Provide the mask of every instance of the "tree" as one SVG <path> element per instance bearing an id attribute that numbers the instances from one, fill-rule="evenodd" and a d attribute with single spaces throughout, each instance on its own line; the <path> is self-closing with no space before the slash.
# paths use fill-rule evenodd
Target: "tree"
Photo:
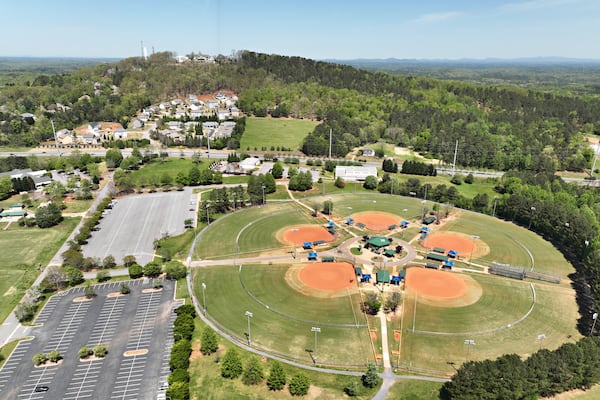
<path id="1" fill-rule="evenodd" d="M 162 273 L 162 265 L 156 262 L 150 262 L 144 266 L 143 270 L 144 276 L 154 278 L 158 276 Z"/>
<path id="2" fill-rule="evenodd" d="M 1 178 L 0 179 L 0 200 L 3 200 L 9 197 L 13 190 L 13 185 L 11 181 L 10 177 L 3 177 Z"/>
<path id="3" fill-rule="evenodd" d="M 333 211 L 333 201 L 331 200 L 325 200 L 323 204 L 323 213 L 329 215 L 330 217 Z"/>
<path id="4" fill-rule="evenodd" d="M 189 185 L 194 186 L 199 184 L 200 180 L 200 170 L 197 166 L 193 166 L 189 171 L 188 176 L 188 181 Z"/>
<path id="5" fill-rule="evenodd" d="M 143 267 L 137 264 L 131 264 L 133 265 L 129 266 L 128 271 L 130 278 L 135 279 L 140 277 L 143 276 Z"/>
<path id="6" fill-rule="evenodd" d="M 120 165 L 123 159 L 122 152 L 118 149 L 117 149 L 112 148 L 107 150 L 105 155 L 106 167 L 110 169 L 114 169 Z"/>
<path id="7" fill-rule="evenodd" d="M 84 289 L 84 294 L 86 298 L 90 299 L 96 296 L 96 293 L 94 288 L 90 283 L 88 280 Z"/>
<path id="8" fill-rule="evenodd" d="M 189 341 L 184 339 L 185 340 L 179 340 L 174 343 L 171 349 L 171 356 L 169 364 L 171 371 L 178 369 L 188 369 L 189 365 L 189 357 L 192 350 L 191 345 Z"/>
<path id="9" fill-rule="evenodd" d="M 175 382 L 168 387 L 166 392 L 166 396 L 172 400 L 189 400 L 190 395 L 189 392 L 189 382 Z"/>
<path id="10" fill-rule="evenodd" d="M 282 390 L 285 386 L 287 377 L 284 369 L 282 365 L 279 361 L 275 360 L 272 362 L 269 375 L 267 379 L 267 385 L 269 389 L 275 391 Z"/>
<path id="11" fill-rule="evenodd" d="M 94 353 L 92 349 L 91 350 L 88 346 L 84 346 L 80 348 L 78 352 L 79 358 L 83 359 L 87 358 L 93 354 Z"/>
<path id="12" fill-rule="evenodd" d="M 361 379 L 364 386 L 368 388 L 373 388 L 377 386 L 380 382 L 381 378 L 379 376 L 377 372 L 377 368 L 374 364 L 370 364 L 365 374 L 362 375 Z"/>
<path id="13" fill-rule="evenodd" d="M 345 386 L 343 392 L 347 395 L 351 397 L 357 396 L 359 391 L 359 385 L 357 381 L 353 380 L 349 384 Z"/>
<path id="14" fill-rule="evenodd" d="M 238 377 L 242 374 L 243 370 L 242 362 L 239 353 L 235 347 L 230 347 L 227 351 L 223 358 L 221 368 L 221 376 L 230 379 L 234 379 Z"/>
<path id="15" fill-rule="evenodd" d="M 48 228 L 56 225 L 62 221 L 62 215 L 60 207 L 53 203 L 51 203 L 42 207 L 38 207 L 35 214 L 37 225 L 41 228 Z"/>
<path id="16" fill-rule="evenodd" d="M 48 195 L 51 201 L 56 202 L 56 201 L 60 201 L 64 196 L 66 192 L 66 188 L 65 187 L 61 182 L 57 180 L 54 180 L 48 184 L 44 189 Z"/>
<path id="17" fill-rule="evenodd" d="M 278 179 L 282 178 L 284 170 L 283 165 L 279 161 L 274 163 L 271 173 L 274 179 Z"/>
<path id="18" fill-rule="evenodd" d="M 123 259 L 124 265 L 125 267 L 129 267 L 137 262 L 135 256 L 133 255 L 125 255 Z"/>
<path id="19" fill-rule="evenodd" d="M 96 280 L 99 282 L 103 282 L 107 281 L 111 279 L 111 275 L 110 275 L 109 271 L 103 270 L 99 271 L 98 271 L 96 275 Z"/>
<path id="20" fill-rule="evenodd" d="M 130 287 L 125 283 L 122 283 L 119 290 L 121 294 L 129 294 L 131 291 Z"/>
<path id="21" fill-rule="evenodd" d="M 14 312 L 15 316 L 19 322 L 24 322 L 32 320 L 35 314 L 36 307 L 35 304 L 27 301 L 23 301 L 16 306 Z"/>
<path id="22" fill-rule="evenodd" d="M 470 173 L 464 178 L 464 182 L 467 184 L 473 184 L 474 180 L 474 177 L 472 173 Z"/>
<path id="23" fill-rule="evenodd" d="M 376 189 L 378 181 L 376 176 L 367 176 L 364 181 L 363 186 L 365 189 L 372 190 Z"/>
<path id="24" fill-rule="evenodd" d="M 342 189 L 344 188 L 346 184 L 344 180 L 341 176 L 338 176 L 335 181 L 334 185 L 338 188 Z"/>
<path id="25" fill-rule="evenodd" d="M 202 332 L 201 339 L 201 343 L 200 350 L 203 355 L 208 355 L 213 353 L 218 350 L 218 338 L 215 332 L 207 325 Z"/>
<path id="26" fill-rule="evenodd" d="M 103 259 L 102 263 L 102 267 L 108 269 L 116 267 L 116 264 L 114 256 L 110 255 L 108 255 Z"/>
<path id="27" fill-rule="evenodd" d="M 194 318 L 189 314 L 181 314 L 175 319 L 173 329 L 173 335 L 176 340 L 180 337 L 187 340 L 191 340 L 195 327 Z"/>
<path id="28" fill-rule="evenodd" d="M 79 270 L 73 267 L 64 267 L 63 271 L 65 275 L 65 279 L 68 285 L 71 286 L 75 286 L 83 282 L 84 280 L 83 273 Z"/>
<path id="29" fill-rule="evenodd" d="M 365 302 L 364 300 L 363 307 L 365 312 L 371 315 L 376 315 L 379 311 L 381 307 L 381 303 L 378 293 L 368 292 L 365 297 Z"/>
<path id="30" fill-rule="evenodd" d="M 42 353 L 38 353 L 33 356 L 33 362 L 35 366 L 38 366 L 45 363 L 48 359 L 46 354 Z"/>
<path id="31" fill-rule="evenodd" d="M 256 356 L 251 356 L 248 360 L 245 368 L 242 375 L 242 382 L 246 385 L 254 385 L 258 384 L 264 380 L 264 370 L 263 366 L 260 361 Z"/>
<path id="32" fill-rule="evenodd" d="M 62 359 L 62 357 L 59 351 L 57 350 L 53 350 L 49 352 L 48 352 L 47 356 L 48 360 L 55 363 Z"/>
<path id="33" fill-rule="evenodd" d="M 310 387 L 310 381 L 308 377 L 302 373 L 298 373 L 292 377 L 289 383 L 288 390 L 292 396 L 303 396 L 307 394 Z"/>
<path id="34" fill-rule="evenodd" d="M 188 370 L 184 369 L 174 369 L 176 370 L 172 371 L 168 377 L 168 381 L 169 385 L 171 385 L 176 382 L 189 382 L 190 378 Z"/>
<path id="35" fill-rule="evenodd" d="M 50 284 L 54 286 L 55 290 L 59 290 L 63 286 L 66 281 L 66 275 L 60 267 L 56 266 L 51 266 L 46 269 L 46 276 Z"/>
<path id="36" fill-rule="evenodd" d="M 101 343 L 94 346 L 93 351 L 93 352 L 96 357 L 101 357 L 99 358 L 105 357 L 108 352 L 107 347 L 105 344 Z"/>
<path id="37" fill-rule="evenodd" d="M 180 261 L 173 260 L 166 263 L 164 270 L 167 279 L 176 280 L 180 279 L 185 277 L 187 273 L 187 269 Z"/>

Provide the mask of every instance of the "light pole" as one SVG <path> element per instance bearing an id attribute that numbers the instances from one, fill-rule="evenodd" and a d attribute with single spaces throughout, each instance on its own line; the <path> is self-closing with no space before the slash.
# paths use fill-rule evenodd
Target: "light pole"
<path id="1" fill-rule="evenodd" d="M 493 210 L 492 217 L 495 217 L 497 201 L 499 198 L 498 196 L 494 196 Z"/>
<path id="2" fill-rule="evenodd" d="M 530 209 L 531 212 L 530 217 L 528 228 L 530 230 L 531 228 L 533 217 L 536 210 L 536 209 L 533 205 Z"/>
<path id="3" fill-rule="evenodd" d="M 205 317 L 206 315 L 206 299 L 205 295 L 206 285 L 203 281 L 202 283 L 202 287 L 203 299 L 203 310 Z"/>
<path id="4" fill-rule="evenodd" d="M 211 224 L 210 223 L 209 208 L 209 204 L 206 204 L 207 221 L 207 225 Z"/>
<path id="5" fill-rule="evenodd" d="M 250 318 L 254 317 L 253 316 L 253 313 L 248 311 L 246 311 L 245 314 L 247 316 L 248 326 L 248 330 L 247 334 L 248 338 L 248 345 L 252 344 L 251 343 L 251 339 L 250 322 Z"/>
<path id="6" fill-rule="evenodd" d="M 470 347 L 471 345 L 475 345 L 475 341 L 471 339 L 466 339 L 465 341 L 464 339 L 464 343 L 467 347 L 466 356 L 466 360 L 468 363 L 469 359 Z"/>
<path id="7" fill-rule="evenodd" d="M 314 332 L 314 353 L 316 356 L 317 350 L 317 334 L 321 332 L 321 328 L 317 327 L 313 327 L 312 326 L 311 331 Z"/>
<path id="8" fill-rule="evenodd" d="M 262 201 L 263 199 L 262 203 L 264 206 L 265 202 L 265 185 L 263 185 L 261 186 L 262 190 Z"/>
<path id="9" fill-rule="evenodd" d="M 598 313 L 597 312 L 592 315 L 593 321 L 593 323 L 590 332 L 589 336 L 591 336 L 594 330 L 596 322 L 598 317 Z"/>
<path id="10" fill-rule="evenodd" d="M 537 338 L 538 338 L 539 344 L 539 348 L 541 351 L 542 347 L 543 341 L 546 337 L 546 335 L 544 334 L 539 334 Z"/>
<path id="11" fill-rule="evenodd" d="M 234 206 L 234 212 L 236 209 L 236 194 L 234 191 L 232 194 Z"/>
<path id="12" fill-rule="evenodd" d="M 469 262 L 472 263 L 472 258 L 474 250 L 476 246 L 476 240 L 480 238 L 480 237 L 476 235 L 472 235 L 471 237 L 473 240 L 471 251 L 469 259 Z"/>

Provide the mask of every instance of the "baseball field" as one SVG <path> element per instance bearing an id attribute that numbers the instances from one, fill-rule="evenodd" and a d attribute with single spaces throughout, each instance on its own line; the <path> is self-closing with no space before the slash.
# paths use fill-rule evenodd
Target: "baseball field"
<path id="1" fill-rule="evenodd" d="M 516 353 L 525 357 L 541 347 L 552 349 L 567 341 L 580 338 L 575 326 L 579 316 L 569 276 L 575 270 L 552 245 L 524 228 L 483 215 L 454 209 L 438 224 L 429 225 L 427 237 L 421 237 L 419 217 L 424 205 L 419 199 L 362 193 L 308 198 L 305 204 L 312 205 L 331 198 L 335 208 L 332 216 L 315 218 L 303 207 L 293 202 L 280 202 L 243 210 L 218 220 L 203 232 L 195 252 L 195 260 L 224 260 L 221 266 L 205 266 L 195 269 L 196 296 L 202 304 L 205 295 L 208 315 L 226 331 L 240 340 L 282 356 L 310 364 L 315 363 L 350 368 L 362 368 L 370 362 L 382 360 L 379 319 L 366 316 L 361 307 L 367 296 L 377 294 L 384 303 L 395 292 L 402 297 L 398 308 L 385 316 L 392 367 L 403 371 L 449 376 L 463 361 L 493 358 L 506 353 Z M 345 240 L 372 234 L 401 238 L 416 251 L 416 257 L 405 265 L 391 262 L 385 267 L 395 276 L 406 268 L 401 285 L 362 283 L 354 273 L 354 265 L 374 273 L 379 269 L 374 259 L 348 257 L 344 249 Z M 559 284 L 530 279 L 518 280 L 488 274 L 487 269 L 492 261 L 560 277 Z M 452 249 L 458 252 L 452 271 L 424 269 L 427 253 L 440 246 L 445 251 Z M 309 262 L 300 242 L 314 239 L 324 243 L 313 251 L 334 256 L 341 263 Z M 254 262 L 231 264 L 235 257 L 255 258 Z M 410 222 L 407 229 L 388 229 L 401 221 Z M 335 235 L 331 235 L 325 228 L 328 221 L 334 222 Z M 345 223 L 349 217 L 356 221 L 351 226 Z"/>

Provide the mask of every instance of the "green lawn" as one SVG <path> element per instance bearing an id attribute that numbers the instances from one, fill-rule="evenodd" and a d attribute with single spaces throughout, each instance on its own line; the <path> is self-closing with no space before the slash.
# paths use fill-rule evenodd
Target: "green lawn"
<path id="1" fill-rule="evenodd" d="M 3 250 L 0 260 L 0 295 L 3 299 L 0 303 L 0 321 L 4 320 L 34 281 L 39 272 L 36 268 L 38 264 L 46 266 L 78 222 L 80 218 L 67 218 L 59 225 L 50 229 L 28 228 L 19 227 L 13 223 L 8 230 L 0 231 L 0 246 Z"/>
<path id="2" fill-rule="evenodd" d="M 66 207 L 63 211 L 63 213 L 79 213 L 87 211 L 90 207 L 92 205 L 93 201 L 92 199 L 88 200 L 76 200 L 65 202 Z"/>
<path id="3" fill-rule="evenodd" d="M 142 168 L 131 172 L 132 181 L 139 185 L 143 183 L 148 186 L 155 180 L 159 186 L 160 184 L 161 177 L 166 174 L 170 175 L 173 181 L 179 172 L 183 172 L 186 176 L 194 165 L 191 159 L 186 159 L 176 158 L 166 158 L 164 161 L 156 160 L 149 164 L 144 165 Z M 201 169 L 207 169 L 208 165 L 205 161 L 197 165 Z"/>
<path id="4" fill-rule="evenodd" d="M 395 399 L 412 400 L 430 400 L 439 398 L 439 391 L 443 383 L 407 379 L 398 381 L 393 385 L 388 394 L 387 399 L 391 400 Z"/>
<path id="5" fill-rule="evenodd" d="M 282 145 L 289 148 L 293 151 L 301 148 L 303 140 L 313 129 L 319 123 L 307 120 L 247 117 L 246 122 L 246 127 L 240 145 L 240 151 L 255 150 L 260 150 L 264 147 L 268 151 Z"/>
<path id="6" fill-rule="evenodd" d="M 208 314 L 232 335 L 244 342 L 247 325 L 246 311 L 252 312 L 253 316 L 250 321 L 252 342 L 257 346 L 311 364 L 311 358 L 305 349 L 314 349 L 314 335 L 310 332 L 313 326 L 320 326 L 316 355 L 319 362 L 342 366 L 364 368 L 369 362 L 373 362 L 373 354 L 367 329 L 354 327 L 355 322 L 365 323 L 364 317 L 359 311 L 359 295 L 353 295 L 327 299 L 304 296 L 284 283 L 284 276 L 289 266 L 244 265 L 240 276 L 237 267 L 225 266 L 201 268 L 196 271 L 195 294 L 201 303 L 205 294 Z M 351 324 L 351 327 L 345 327 L 324 324 Z M 205 293 L 202 292 L 201 282 L 206 284 Z"/>

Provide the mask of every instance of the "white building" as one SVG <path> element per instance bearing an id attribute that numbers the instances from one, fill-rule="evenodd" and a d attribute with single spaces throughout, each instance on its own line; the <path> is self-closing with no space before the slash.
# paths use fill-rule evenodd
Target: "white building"
<path id="1" fill-rule="evenodd" d="M 252 156 L 254 157 L 249 157 L 243 160 L 239 163 L 239 165 L 241 172 L 248 174 L 252 172 L 254 169 L 258 167 L 260 163 L 260 159 L 257 157 Z"/>
<path id="2" fill-rule="evenodd" d="M 377 167 L 361 166 L 336 166 L 335 173 L 335 178 L 341 177 L 345 181 L 364 181 L 367 176 L 373 176 L 377 177 Z"/>

